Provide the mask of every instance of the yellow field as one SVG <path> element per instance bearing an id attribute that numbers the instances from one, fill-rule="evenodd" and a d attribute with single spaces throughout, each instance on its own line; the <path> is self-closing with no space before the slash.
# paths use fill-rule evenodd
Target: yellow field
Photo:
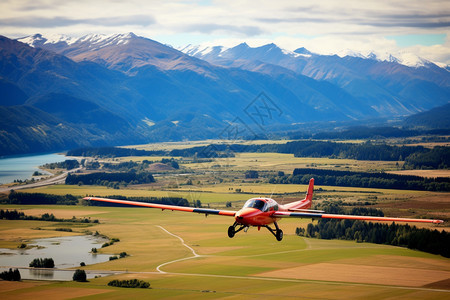
<path id="1" fill-rule="evenodd" d="M 415 298 L 426 299 L 445 299 L 450 297 L 450 260 L 438 256 L 396 247 L 336 240 L 321 240 L 298 237 L 294 233 L 296 226 L 306 226 L 309 220 L 283 220 L 280 224 L 286 235 L 280 243 L 263 228 L 260 232 L 252 227 L 247 233 L 239 232 L 233 240 L 226 236 L 226 228 L 234 221 L 231 217 L 211 216 L 207 218 L 201 215 L 138 208 L 74 207 L 34 206 L 21 208 L 27 214 L 38 214 L 44 211 L 58 215 L 76 215 L 99 219 L 101 223 L 86 228 L 121 240 L 112 246 L 100 249 L 100 253 L 117 254 L 125 250 L 131 257 L 84 267 L 85 270 L 112 270 L 129 272 L 124 274 L 94 279 L 87 283 L 63 282 L 36 283 L 27 281 L 20 283 L 0 282 L 0 298 L 5 299 L 15 299 L 29 297 L 36 299 L 66 299 L 79 298 L 112 299 L 149 298 L 240 298 L 257 299 L 272 298 L 357 299 L 382 299 L 386 298 L 407 299 Z M 14 228 L 23 233 L 22 239 L 34 238 L 52 233 L 62 234 L 51 229 L 56 227 L 50 222 L 0 220 L 1 244 L 16 235 L 9 231 Z M 151 282 L 152 290 L 109 288 L 106 283 L 115 278 L 120 279 L 137 278 Z M 3 206 L 2 208 L 19 208 L 14 206 Z M 79 233 L 85 229 L 73 229 Z M 182 238 L 188 249 L 177 236 Z"/>
<path id="2" fill-rule="evenodd" d="M 18 209 L 29 215 L 52 213 L 58 218 L 87 217 L 100 220 L 100 224 L 78 224 L 64 223 L 64 227 L 72 228 L 73 232 L 54 231 L 63 223 L 36 221 L 16 221 L 0 220 L 0 247 L 15 248 L 23 242 L 42 237 L 84 234 L 97 231 L 101 234 L 121 239 L 113 245 L 99 250 L 100 253 L 115 255 L 125 251 L 130 257 L 83 267 L 85 271 L 102 270 L 116 271 L 122 274 L 92 279 L 88 283 L 24 281 L 19 283 L 0 281 L 0 299 L 132 299 L 136 298 L 205 299 L 216 298 L 239 299 L 293 298 L 318 299 L 450 299 L 450 259 L 397 247 L 337 240 L 322 240 L 299 237 L 294 234 L 297 227 L 305 228 L 311 219 L 284 219 L 279 224 L 285 234 L 283 241 L 279 242 L 265 229 L 250 228 L 248 232 L 239 232 L 232 240 L 226 235 L 227 228 L 234 222 L 233 218 L 222 216 L 207 216 L 154 209 L 75 206 L 18 205 L 0 205 L 0 209 Z M 397 170 L 402 167 L 394 162 L 378 162 L 320 158 L 296 158 L 289 154 L 259 153 L 241 153 L 232 158 L 217 159 L 212 162 L 195 163 L 188 160 L 182 161 L 180 170 L 156 174 L 157 183 L 116 189 L 99 186 L 77 186 L 55 185 L 22 191 L 63 195 L 72 194 L 81 197 L 93 195 L 98 196 L 124 195 L 130 197 L 182 197 L 191 201 L 200 200 L 204 207 L 223 208 L 228 201 L 236 211 L 250 197 L 271 196 L 281 203 L 303 198 L 306 191 L 306 185 L 271 185 L 262 179 L 246 180 L 242 174 L 247 170 L 257 170 L 262 173 L 282 171 L 289 175 L 296 168 L 312 167 L 339 170 L 366 171 Z M 380 208 L 389 216 L 422 217 L 450 219 L 450 193 L 322 186 L 315 186 L 314 203 L 326 200 L 341 200 L 345 203 L 363 201 Z M 144 290 L 108 287 L 107 283 L 113 279 L 129 279 L 133 278 L 149 281 L 152 288 Z M 152 144 L 137 147 L 149 150 L 170 149 L 206 145 L 213 141 Z M 159 160 L 164 157 L 129 157 L 119 159 L 125 161 Z M 419 225 L 449 231 L 448 221 L 443 226 Z M 265 143 L 268 141 L 252 141 L 252 143 Z M 189 178 L 193 185 L 185 184 Z"/>

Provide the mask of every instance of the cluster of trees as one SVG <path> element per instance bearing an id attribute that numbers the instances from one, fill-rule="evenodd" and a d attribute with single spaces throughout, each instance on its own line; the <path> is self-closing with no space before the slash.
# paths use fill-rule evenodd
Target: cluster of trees
<path id="1" fill-rule="evenodd" d="M 414 169 L 430 168 L 437 169 L 448 169 L 450 166 L 450 148 L 446 147 L 438 146 L 429 151 L 425 152 L 417 152 L 412 154 L 405 159 L 405 168 Z"/>
<path id="2" fill-rule="evenodd" d="M 306 168 L 298 168 L 294 170 L 292 175 L 278 176 L 274 176 L 269 179 L 269 183 L 276 184 L 307 184 L 311 178 L 315 178 L 315 183 L 319 185 L 358 187 L 397 189 L 422 190 L 433 191 L 450 191 L 450 178 L 425 178 L 417 176 L 402 175 L 398 175 L 386 173 L 372 173 L 318 169 Z"/>
<path id="3" fill-rule="evenodd" d="M 406 130 L 394 127 L 372 127 L 360 126 L 356 126 L 340 132 L 333 131 L 329 132 L 323 132 L 315 134 L 314 137 L 316 139 L 368 139 L 372 138 L 389 137 L 407 137 L 416 136 L 420 133 L 415 130 Z"/>
<path id="4" fill-rule="evenodd" d="M 78 202 L 78 198 L 74 196 L 69 194 L 63 195 L 55 195 L 40 193 L 25 193 L 12 191 L 9 195 L 8 198 L 3 200 L 3 203 L 10 204 L 38 205 L 42 204 L 49 205 L 76 205 Z"/>
<path id="5" fill-rule="evenodd" d="M 84 148 L 79 148 L 68 151 L 67 156 L 95 157 L 111 158 L 116 157 L 139 156 L 162 156 L 166 154 L 166 151 L 156 151 L 140 150 L 132 148 L 107 147 L 86 147 Z"/>
<path id="6" fill-rule="evenodd" d="M 279 153 L 291 153 L 298 157 L 332 157 L 353 159 L 360 160 L 369 160 L 398 161 L 402 161 L 408 156 L 414 153 L 426 151 L 424 147 L 391 146 L 384 144 L 374 144 L 367 142 L 362 144 L 340 143 L 321 141 L 295 141 L 279 145 Z"/>
<path id="7" fill-rule="evenodd" d="M 111 238 L 109 242 L 105 242 L 102 246 L 102 248 L 107 247 L 112 245 L 116 242 L 118 242 L 121 240 L 117 238 Z"/>
<path id="8" fill-rule="evenodd" d="M 136 279 L 124 280 L 119 280 L 115 279 L 117 280 L 113 280 L 108 283 L 108 286 L 118 287 L 129 288 L 150 288 L 150 283 L 140 280 Z"/>
<path id="9" fill-rule="evenodd" d="M 126 172 L 134 172 L 138 173 L 143 172 L 148 168 L 150 164 L 160 162 L 169 166 L 175 169 L 179 169 L 179 163 L 173 158 L 168 159 L 164 158 L 159 161 L 154 161 L 144 160 L 140 163 L 132 161 L 116 163 L 104 163 L 102 168 L 115 171 Z M 95 167 L 91 167 L 96 169 L 100 168 L 100 164 L 98 162 Z"/>
<path id="10" fill-rule="evenodd" d="M 87 276 L 85 271 L 80 269 L 77 269 L 74 273 L 73 277 L 73 281 L 82 282 L 87 282 Z"/>
<path id="11" fill-rule="evenodd" d="M 116 184 L 142 184 L 156 182 L 152 174 L 148 172 L 142 172 L 138 173 L 134 172 L 119 172 L 115 173 L 97 172 L 98 173 L 84 174 L 68 174 L 65 183 L 71 185 L 81 184 L 88 185 L 101 185 L 108 186 Z"/>
<path id="12" fill-rule="evenodd" d="M 258 172 L 254 170 L 247 170 L 245 173 L 245 178 L 248 179 L 257 179 L 259 176 Z"/>
<path id="13" fill-rule="evenodd" d="M 169 156 L 193 157 L 196 159 L 217 158 L 234 157 L 234 152 L 243 152 L 244 145 L 234 145 L 216 144 L 212 144 L 207 146 L 200 146 L 184 149 L 175 149 L 169 152 Z M 236 146 L 236 149 L 232 149 L 232 146 Z"/>
<path id="14" fill-rule="evenodd" d="M 401 128 L 385 126 L 376 127 L 358 126 L 354 126 L 342 131 L 333 131 L 313 133 L 302 131 L 295 131 L 288 134 L 288 138 L 292 140 L 299 139 L 313 139 L 320 140 L 337 139 L 341 140 L 358 139 L 372 139 L 395 138 L 419 136 L 429 136 L 426 138 L 432 139 L 436 138 L 436 135 L 449 135 L 449 129 L 433 129 L 429 130 Z"/>
<path id="15" fill-rule="evenodd" d="M 18 212 L 17 210 L 10 210 L 12 211 L 2 209 L 0 212 L 0 219 L 15 220 L 36 220 L 43 221 L 64 222 L 87 223 L 99 223 L 98 219 L 93 220 L 86 218 L 82 218 L 78 219 L 74 217 L 71 219 L 56 218 L 52 213 L 44 213 L 41 217 L 34 216 L 30 216 L 26 215 L 22 212 Z M 61 228 L 57 231 L 72 231 L 69 229 L 61 229 Z"/>
<path id="16" fill-rule="evenodd" d="M 9 211 L 10 210 L 5 210 L 1 209 L 0 212 L 0 219 L 13 220 L 25 219 L 26 215 L 22 212 L 18 212 L 17 210 L 13 210 Z"/>
<path id="17" fill-rule="evenodd" d="M 167 164 L 168 165 L 175 169 L 179 169 L 179 165 L 177 161 L 173 158 L 169 159 L 164 159 L 164 157 L 161 161 L 161 163 Z"/>
<path id="18" fill-rule="evenodd" d="M 43 258 L 45 259 L 39 258 L 35 258 L 29 265 L 29 267 L 38 268 L 54 268 L 55 264 L 53 259 L 51 258 Z"/>
<path id="19" fill-rule="evenodd" d="M 115 260 L 122 258 L 124 258 L 129 255 L 125 252 L 122 252 L 118 255 L 120 256 L 115 255 L 110 257 L 109 258 L 110 261 Z"/>
<path id="20" fill-rule="evenodd" d="M 182 206 L 186 206 L 186 207 L 190 206 L 189 202 L 187 199 L 179 197 L 129 197 L 121 195 L 112 195 L 106 197 L 109 198 L 121 200 L 125 200 L 141 202 L 151 203 Z M 84 200 L 85 205 L 92 206 L 103 206 L 124 207 L 129 205 L 95 201 Z"/>
<path id="21" fill-rule="evenodd" d="M 44 168 L 51 169 L 64 169 L 69 170 L 77 168 L 81 165 L 79 163 L 77 160 L 73 159 L 74 160 L 66 160 L 62 162 L 50 163 L 44 165 Z"/>
<path id="22" fill-rule="evenodd" d="M 0 279 L 8 281 L 19 281 L 21 280 L 21 276 L 19 270 L 17 269 L 12 270 L 10 267 L 9 271 L 5 271 L 0 273 Z"/>
<path id="23" fill-rule="evenodd" d="M 300 228 L 296 228 L 296 234 L 302 236 L 324 239 L 335 239 L 354 240 L 358 242 L 366 242 L 391 245 L 405 247 L 435 254 L 439 254 L 445 257 L 450 257 L 450 232 L 419 228 L 406 225 L 374 223 L 356 220 L 342 220 L 320 219 L 316 225 L 309 223 L 306 229 Z M 385 216 L 380 210 L 363 208 L 353 208 L 349 214 Z M 345 214 L 344 210 L 335 204 L 327 204 L 319 208 L 331 213 Z"/>

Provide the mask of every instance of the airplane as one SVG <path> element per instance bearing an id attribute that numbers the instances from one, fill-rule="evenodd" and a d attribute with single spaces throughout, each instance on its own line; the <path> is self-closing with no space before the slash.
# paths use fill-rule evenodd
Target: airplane
<path id="1" fill-rule="evenodd" d="M 314 185 L 314 178 L 310 179 L 306 195 L 304 199 L 283 205 L 279 204 L 273 199 L 262 197 L 248 199 L 240 211 L 220 210 L 210 209 L 148 203 L 124 200 L 119 200 L 95 197 L 85 197 L 84 200 L 105 202 L 161 209 L 162 211 L 166 210 L 190 212 L 208 215 L 218 215 L 234 217 L 236 222 L 228 228 L 228 236 L 232 238 L 242 230 L 247 231 L 250 226 L 257 227 L 259 231 L 261 227 L 267 228 L 275 237 L 280 242 L 283 238 L 283 232 L 279 227 L 277 222 L 283 218 L 302 218 L 343 219 L 356 220 L 379 221 L 408 222 L 433 223 L 438 224 L 443 223 L 444 220 L 382 217 L 350 215 L 328 214 L 321 210 L 311 210 Z M 273 223 L 275 228 L 269 227 Z"/>

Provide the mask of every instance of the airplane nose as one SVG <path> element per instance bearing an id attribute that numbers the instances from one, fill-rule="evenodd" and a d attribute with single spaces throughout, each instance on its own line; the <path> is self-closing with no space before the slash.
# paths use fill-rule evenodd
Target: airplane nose
<path id="1" fill-rule="evenodd" d="M 254 208 L 244 208 L 237 212 L 236 216 L 236 220 L 244 220 L 245 218 L 249 218 L 255 215 L 259 212 L 259 210 Z"/>

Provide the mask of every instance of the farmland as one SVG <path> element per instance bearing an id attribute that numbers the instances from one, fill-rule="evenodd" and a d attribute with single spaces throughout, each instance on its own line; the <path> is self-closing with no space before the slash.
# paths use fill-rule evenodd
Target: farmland
<path id="1" fill-rule="evenodd" d="M 89 207 L 40 206 L 23 209 L 28 214 L 38 213 L 42 210 L 65 216 L 73 215 L 98 218 L 101 223 L 82 228 L 74 228 L 75 234 L 80 234 L 86 231 L 98 231 L 103 234 L 120 238 L 120 242 L 98 251 L 109 254 L 116 254 L 125 251 L 131 255 L 126 258 L 84 267 L 85 270 L 113 270 L 126 272 L 125 274 L 93 279 L 86 283 L 41 283 L 30 286 L 28 282 L 11 287 L 9 282 L 0 282 L 0 293 L 3 299 L 22 297 L 36 292 L 39 297 L 55 297 L 70 298 L 76 295 L 83 296 L 94 294 L 98 297 L 118 299 L 143 296 L 155 298 L 177 297 L 223 298 L 232 296 L 253 298 L 270 297 L 292 297 L 300 295 L 304 297 L 342 299 L 365 297 L 372 298 L 394 297 L 447 298 L 450 292 L 448 280 L 450 273 L 450 260 L 438 256 L 396 247 L 344 241 L 333 241 L 304 238 L 294 235 L 295 227 L 308 224 L 309 220 L 284 220 L 280 224 L 286 233 L 284 241 L 280 243 L 264 231 L 259 232 L 254 228 L 231 239 L 227 238 L 225 230 L 230 223 L 229 217 L 206 217 L 176 212 L 163 212 L 151 209 L 98 207 L 93 210 Z M 13 247 L 22 240 L 42 236 L 61 235 L 54 230 L 55 224 L 32 221 L 11 221 L 1 220 L 0 227 L 2 234 L 1 247 Z M 139 278 L 150 282 L 152 290 L 124 290 L 105 286 L 108 281 L 115 279 Z M 181 237 L 199 256 L 194 256 L 190 249 L 183 246 L 180 240 L 167 232 Z M 361 276 L 362 272 L 369 272 L 371 276 Z M 157 267 L 172 262 L 161 267 L 159 273 Z M 12 209 L 19 207 L 7 206 Z"/>
<path id="2" fill-rule="evenodd" d="M 71 225 L 73 232 L 54 231 L 60 225 L 53 222 L 0 220 L 0 247 L 15 248 L 21 243 L 35 238 L 92 233 L 96 231 L 106 236 L 119 238 L 120 242 L 105 248 L 99 249 L 99 253 L 114 255 L 127 251 L 129 257 L 81 268 L 88 272 L 96 270 L 114 270 L 121 274 L 91 279 L 87 283 L 26 281 L 18 283 L 0 281 L 0 297 L 5 300 L 23 297 L 67 299 L 71 298 L 124 299 L 141 297 L 154 298 L 246 298 L 250 299 L 277 298 L 349 299 L 419 298 L 423 299 L 450 298 L 450 260 L 443 257 L 398 247 L 349 241 L 312 239 L 295 235 L 296 227 L 306 227 L 310 219 L 285 219 L 279 224 L 285 233 L 284 241 L 278 242 L 264 229 L 251 228 L 247 233 L 241 232 L 232 239 L 227 238 L 226 230 L 233 222 L 232 218 L 221 216 L 207 216 L 141 208 L 41 205 L 18 205 L 2 204 L 0 209 L 17 209 L 28 215 L 51 213 L 60 218 L 83 217 L 100 220 L 99 224 Z M 280 172 L 291 174 L 294 168 L 310 167 L 335 170 L 370 171 L 400 171 L 402 162 L 359 161 L 348 159 L 314 158 L 302 158 L 280 153 L 236 153 L 235 157 L 217 158 L 213 160 L 198 161 L 177 157 L 181 169 L 156 172 L 154 183 L 122 186 L 118 189 L 95 185 L 53 185 L 23 191 L 61 195 L 70 194 L 80 197 L 91 195 L 101 196 L 122 195 L 129 197 L 183 197 L 191 203 L 199 199 L 204 207 L 237 209 L 249 198 L 259 196 L 271 196 L 281 203 L 305 197 L 306 186 L 299 184 L 269 184 L 265 177 Z M 337 200 L 346 205 L 365 205 L 382 209 L 389 216 L 438 218 L 446 220 L 450 219 L 450 195 L 444 192 L 377 189 L 331 186 L 316 186 L 314 201 L 320 203 L 326 200 Z M 134 278 L 150 282 L 151 289 L 123 289 L 106 286 L 109 281 L 115 279 L 123 280 Z M 154 161 L 169 157 L 125 157 L 99 160 L 111 163 L 150 160 Z M 245 178 L 243 173 L 248 170 L 259 171 L 259 178 Z M 448 221 L 441 226 L 419 225 L 448 231 Z"/>

